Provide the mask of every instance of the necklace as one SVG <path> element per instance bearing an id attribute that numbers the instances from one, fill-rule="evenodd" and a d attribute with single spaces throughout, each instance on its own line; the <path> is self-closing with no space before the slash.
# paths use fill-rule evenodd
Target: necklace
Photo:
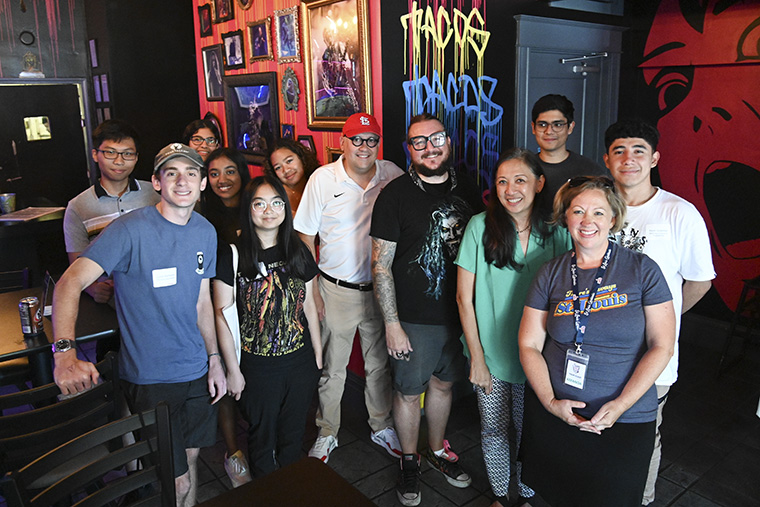
<path id="1" fill-rule="evenodd" d="M 528 226 L 521 230 L 517 230 L 518 234 L 521 234 L 531 229 L 531 225 L 529 222 Z"/>

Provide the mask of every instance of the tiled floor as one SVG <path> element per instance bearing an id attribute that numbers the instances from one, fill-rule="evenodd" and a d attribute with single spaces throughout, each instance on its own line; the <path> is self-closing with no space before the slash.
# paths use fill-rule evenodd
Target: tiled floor
<path id="1" fill-rule="evenodd" d="M 663 427 L 663 459 L 657 486 L 657 498 L 653 506 L 738 507 L 760 506 L 760 419 L 755 414 L 760 393 L 760 347 L 755 340 L 739 363 L 717 380 L 715 374 L 726 329 L 700 318 L 687 316 L 684 320 L 681 342 L 680 378 L 672 390 L 666 406 Z M 355 379 L 347 385 L 343 403 L 343 421 L 339 437 L 340 446 L 331 454 L 329 465 L 379 506 L 398 506 L 394 487 L 399 463 L 370 441 L 361 387 Z M 479 419 L 474 394 L 461 396 L 454 404 L 446 436 L 460 456 L 463 466 L 473 477 L 473 485 L 463 490 L 448 485 L 441 475 L 423 464 L 421 506 L 489 506 L 493 499 L 483 463 L 479 435 Z M 202 450 L 199 501 L 210 498 L 231 487 L 222 466 L 223 446 L 220 441 L 216 447 Z M 316 437 L 316 428 L 309 423 L 303 449 L 306 453 Z M 538 499 L 533 506 L 547 505 Z"/>
<path id="2" fill-rule="evenodd" d="M 662 426 L 664 455 L 657 486 L 657 499 L 653 506 L 738 507 L 760 506 L 760 418 L 755 416 L 760 392 L 760 347 L 756 338 L 738 364 L 716 381 L 715 373 L 726 329 L 700 318 L 686 315 L 682 329 L 680 376 L 669 397 Z M 360 381 L 350 376 L 343 402 L 343 422 L 339 437 L 340 446 L 331 454 L 329 465 L 379 506 L 399 506 L 394 489 L 398 463 L 370 440 Z M 462 392 L 454 404 L 446 436 L 460 456 L 463 466 L 473 477 L 473 485 L 463 490 L 448 485 L 441 475 L 423 464 L 421 506 L 456 506 L 487 507 L 492 501 L 479 443 L 479 420 L 474 395 Z M 219 441 L 215 447 L 202 449 L 199 470 L 199 502 L 211 498 L 231 487 L 223 468 L 224 445 Z M 309 423 L 303 447 L 304 456 L 316 437 L 316 427 Z M 241 420 L 239 439 L 245 449 L 244 424 Z M 547 505 L 538 498 L 532 505 L 538 507 Z M 314 406 L 308 420 L 313 421 Z M 420 443 L 427 441 L 423 434 Z M 0 507 L 5 505 L 0 496 Z"/>

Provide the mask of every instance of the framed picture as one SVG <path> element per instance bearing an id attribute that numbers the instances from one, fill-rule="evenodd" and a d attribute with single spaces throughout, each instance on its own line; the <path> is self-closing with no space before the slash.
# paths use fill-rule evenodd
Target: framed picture
<path id="1" fill-rule="evenodd" d="M 311 151 L 316 153 L 316 149 L 313 136 L 311 135 L 299 135 L 297 139 L 298 142 Z"/>
<path id="2" fill-rule="evenodd" d="M 89 43 L 90 63 L 92 68 L 97 68 L 99 63 L 98 62 L 97 44 L 96 39 L 89 39 Z"/>
<path id="3" fill-rule="evenodd" d="M 94 75 L 93 78 L 93 86 L 94 90 L 95 102 L 102 102 L 101 87 L 100 75 Z"/>
<path id="4" fill-rule="evenodd" d="M 204 4 L 206 5 L 198 6 L 199 22 L 199 29 L 200 37 L 206 37 L 212 35 L 212 29 L 211 6 L 208 4 Z"/>
<path id="5" fill-rule="evenodd" d="M 262 165 L 269 148 L 275 140 L 279 138 L 279 107 L 276 78 L 276 72 L 263 72 L 259 73 L 234 76 L 226 76 L 224 80 L 224 95 L 228 141 L 228 146 L 233 147 L 245 154 L 247 159 L 253 163 Z"/>
<path id="6" fill-rule="evenodd" d="M 236 69 L 245 67 L 245 61 L 243 43 L 243 34 L 242 29 L 230 32 L 224 33 L 222 35 L 224 58 L 224 70 Z"/>
<path id="7" fill-rule="evenodd" d="M 211 0 L 211 4 L 213 7 L 213 12 L 214 16 L 213 23 L 217 24 L 234 19 L 234 9 L 232 4 L 232 0 Z"/>
<path id="8" fill-rule="evenodd" d="M 217 44 L 202 48 L 202 58 L 203 62 L 206 97 L 207 101 L 219 101 L 223 100 L 222 63 L 223 59 L 222 44 Z"/>
<path id="9" fill-rule="evenodd" d="M 298 110 L 298 102 L 300 94 L 300 89 L 297 77 L 292 67 L 288 67 L 284 72 L 281 85 L 281 92 L 285 110 Z"/>
<path id="10" fill-rule="evenodd" d="M 109 102 L 110 100 L 109 86 L 108 82 L 108 78 L 107 74 L 102 74 L 100 77 L 103 102 Z"/>
<path id="11" fill-rule="evenodd" d="M 298 7 L 291 7 L 286 9 L 274 10 L 275 30 L 277 38 L 277 57 L 278 63 L 301 62 L 299 38 Z"/>
<path id="12" fill-rule="evenodd" d="M 249 47 L 249 61 L 253 62 L 261 60 L 273 60 L 273 54 L 271 40 L 271 34 L 270 29 L 272 20 L 271 16 L 267 18 L 253 22 L 247 24 Z"/>
<path id="13" fill-rule="evenodd" d="M 308 127 L 312 129 L 339 130 L 350 115 L 359 112 L 372 113 L 370 83 L 371 83 L 367 18 L 367 0 L 320 0 L 301 4 L 305 46 L 304 44 L 306 96 Z M 349 20 L 340 25 L 335 23 L 335 19 Z"/>
<path id="14" fill-rule="evenodd" d="M 282 124 L 282 138 L 294 140 L 295 139 L 295 135 L 294 130 L 295 129 L 294 125 L 290 124 Z"/>
<path id="15" fill-rule="evenodd" d="M 329 163 L 337 161 L 343 153 L 341 149 L 327 147 L 326 150 L 326 155 L 327 155 L 325 163 Z"/>
<path id="16" fill-rule="evenodd" d="M 238 5 L 239 5 L 242 10 L 249 10 L 253 3 L 253 0 L 237 0 Z"/>

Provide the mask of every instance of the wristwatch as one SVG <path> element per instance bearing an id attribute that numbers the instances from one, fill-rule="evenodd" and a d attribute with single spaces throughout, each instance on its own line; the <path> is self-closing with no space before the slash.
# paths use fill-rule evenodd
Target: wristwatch
<path id="1" fill-rule="evenodd" d="M 75 341 L 67 339 L 62 339 L 55 341 L 52 345 L 52 353 L 61 352 L 65 352 L 71 349 L 76 348 Z"/>

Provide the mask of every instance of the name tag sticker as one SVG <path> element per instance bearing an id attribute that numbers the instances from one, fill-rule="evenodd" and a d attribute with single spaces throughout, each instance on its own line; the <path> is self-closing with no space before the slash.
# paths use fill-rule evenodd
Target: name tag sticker
<path id="1" fill-rule="evenodd" d="M 646 236 L 648 239 L 669 238 L 671 234 L 670 228 L 669 224 L 648 224 L 646 227 Z"/>
<path id="2" fill-rule="evenodd" d="M 580 389 L 584 388 L 586 374 L 589 358 L 588 354 L 579 353 L 569 348 L 566 352 L 564 383 L 567 385 Z"/>
<path id="3" fill-rule="evenodd" d="M 154 288 L 158 288 L 172 286 L 177 284 L 177 267 L 172 267 L 170 268 L 156 269 L 152 271 L 152 279 Z"/>

